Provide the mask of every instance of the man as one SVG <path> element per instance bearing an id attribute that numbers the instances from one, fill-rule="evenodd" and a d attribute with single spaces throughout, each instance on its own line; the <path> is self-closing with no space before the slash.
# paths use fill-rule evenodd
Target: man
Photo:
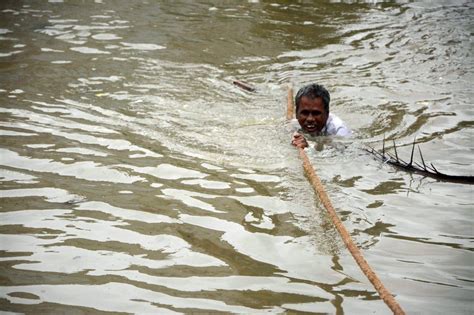
<path id="1" fill-rule="evenodd" d="M 297 147 L 302 148 L 308 147 L 308 144 L 304 135 L 305 134 L 312 137 L 317 136 L 327 136 L 331 135 L 342 136 L 350 136 L 351 132 L 345 125 L 341 119 L 329 112 L 329 107 L 330 97 L 329 93 L 322 85 L 314 84 L 309 84 L 309 85 L 302 87 L 298 92 L 295 98 L 296 112 L 296 118 L 300 127 L 298 131 L 293 134 L 292 144 Z"/>

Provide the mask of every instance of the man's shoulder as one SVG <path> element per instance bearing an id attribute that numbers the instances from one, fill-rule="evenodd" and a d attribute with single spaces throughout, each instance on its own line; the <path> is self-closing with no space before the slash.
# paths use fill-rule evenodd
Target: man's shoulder
<path id="1" fill-rule="evenodd" d="M 346 126 L 342 119 L 341 119 L 333 113 L 329 113 L 329 115 L 328 119 L 326 123 L 326 131 L 328 135 L 346 136 L 350 136 L 352 133 L 350 129 Z"/>

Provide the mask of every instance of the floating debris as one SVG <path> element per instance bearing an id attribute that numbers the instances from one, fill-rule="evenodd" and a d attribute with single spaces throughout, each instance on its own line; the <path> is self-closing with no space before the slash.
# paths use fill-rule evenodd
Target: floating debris
<path id="1" fill-rule="evenodd" d="M 426 164 L 419 146 L 418 149 L 422 164 L 414 161 L 414 155 L 416 140 L 414 137 L 409 163 L 399 158 L 395 141 L 393 139 L 393 145 L 394 155 L 385 151 L 385 138 L 384 136 L 382 147 L 382 153 L 369 146 L 365 150 L 384 162 L 406 171 L 420 174 L 426 176 L 445 181 L 467 184 L 474 184 L 474 176 L 452 175 L 446 174 L 439 171 L 436 168 L 432 163 Z"/>
<path id="2" fill-rule="evenodd" d="M 243 89 L 251 92 L 255 92 L 256 90 L 255 88 L 244 82 L 238 80 L 234 80 L 233 83 L 235 85 Z"/>

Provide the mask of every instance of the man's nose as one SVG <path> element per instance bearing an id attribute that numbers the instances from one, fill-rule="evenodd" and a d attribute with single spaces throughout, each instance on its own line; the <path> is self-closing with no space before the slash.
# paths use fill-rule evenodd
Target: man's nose
<path id="1" fill-rule="evenodd" d="M 310 113 L 307 117 L 307 120 L 312 121 L 316 120 L 315 119 L 315 116 L 314 115 Z"/>

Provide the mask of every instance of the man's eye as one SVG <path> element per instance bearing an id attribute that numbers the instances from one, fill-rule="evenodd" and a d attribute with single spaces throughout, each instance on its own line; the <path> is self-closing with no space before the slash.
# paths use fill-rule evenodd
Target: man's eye
<path id="1" fill-rule="evenodd" d="M 300 114 L 305 116 L 309 115 L 309 111 L 306 111 L 304 110 L 300 112 Z"/>

